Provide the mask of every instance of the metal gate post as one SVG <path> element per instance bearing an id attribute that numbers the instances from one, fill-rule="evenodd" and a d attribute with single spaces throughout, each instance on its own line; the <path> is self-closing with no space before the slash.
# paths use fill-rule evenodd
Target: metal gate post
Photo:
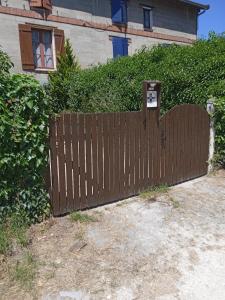
<path id="1" fill-rule="evenodd" d="M 209 113 L 210 117 L 210 130 L 209 145 L 209 149 L 208 166 L 208 174 L 213 171 L 213 166 L 214 168 L 213 161 L 215 150 L 215 136 L 214 119 L 214 113 L 215 109 L 214 104 L 215 98 L 214 98 L 207 100 L 207 112 Z"/>

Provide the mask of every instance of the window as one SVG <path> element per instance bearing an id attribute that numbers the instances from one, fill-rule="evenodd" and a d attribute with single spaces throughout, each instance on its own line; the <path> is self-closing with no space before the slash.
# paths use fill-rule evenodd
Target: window
<path id="1" fill-rule="evenodd" d="M 51 31 L 43 30 L 38 30 L 34 29 L 36 30 L 32 30 L 32 45 L 34 61 L 35 68 L 49 69 L 53 69 L 54 67 L 53 53 L 52 44 L 52 33 Z"/>
<path id="2" fill-rule="evenodd" d="M 122 24 L 126 24 L 127 22 L 127 0 L 111 0 L 112 10 L 112 21 L 113 23 Z"/>
<path id="3" fill-rule="evenodd" d="M 49 28 L 49 29 L 33 26 L 32 24 L 19 24 L 19 31 L 20 49 L 22 66 L 23 70 L 32 71 L 36 70 L 40 71 L 51 70 L 56 68 L 57 59 L 64 51 L 64 31 L 60 29 L 55 28 L 53 29 Z"/>
<path id="4" fill-rule="evenodd" d="M 151 30 L 152 28 L 152 9 L 149 7 L 145 7 L 143 8 L 144 24 L 144 29 Z"/>
<path id="5" fill-rule="evenodd" d="M 113 50 L 113 58 L 116 58 L 122 56 L 127 56 L 128 54 L 128 39 L 126 38 L 118 37 L 114 37 L 112 38 Z"/>

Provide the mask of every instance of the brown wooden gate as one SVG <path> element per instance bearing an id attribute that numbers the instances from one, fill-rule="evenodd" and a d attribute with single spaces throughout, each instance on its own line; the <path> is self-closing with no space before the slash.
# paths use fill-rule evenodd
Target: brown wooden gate
<path id="1" fill-rule="evenodd" d="M 152 186 L 163 184 L 173 185 L 187 180 L 201 176 L 207 173 L 207 165 L 209 145 L 209 115 L 201 106 L 184 104 L 175 107 L 159 120 L 159 110 L 150 110 L 138 112 L 104 113 L 89 114 L 69 113 L 62 114 L 50 121 L 50 167 L 51 179 L 50 194 L 53 211 L 55 216 L 76 210 L 93 207 L 122 199 L 134 195 Z"/>

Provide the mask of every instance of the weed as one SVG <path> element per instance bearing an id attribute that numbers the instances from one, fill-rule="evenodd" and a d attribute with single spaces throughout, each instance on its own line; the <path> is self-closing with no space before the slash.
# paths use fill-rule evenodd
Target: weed
<path id="1" fill-rule="evenodd" d="M 53 279 L 55 276 L 55 270 L 52 270 L 48 273 L 47 273 L 45 277 L 47 281 L 48 280 Z"/>
<path id="2" fill-rule="evenodd" d="M 29 240 L 27 234 L 27 226 L 28 226 L 20 216 L 16 215 L 12 215 L 9 219 L 7 219 L 5 223 L 0 225 L 0 254 L 6 255 L 10 252 L 12 245 L 13 241 L 15 240 L 18 245 L 22 247 L 27 247 L 28 243 L 29 245 Z"/>
<path id="3" fill-rule="evenodd" d="M 29 252 L 25 254 L 21 261 L 17 261 L 15 266 L 11 268 L 10 273 L 12 280 L 17 281 L 20 285 L 22 287 L 26 289 L 31 289 L 32 287 L 33 282 L 36 275 L 36 272 L 37 264 L 33 256 L 30 252 Z"/>
<path id="4" fill-rule="evenodd" d="M 78 240 L 83 240 L 84 238 L 84 232 L 81 230 L 79 231 L 75 234 L 75 239 Z"/>
<path id="5" fill-rule="evenodd" d="M 178 201 L 175 199 L 171 197 L 169 199 L 172 204 L 173 208 L 175 208 L 175 209 L 180 207 L 180 205 L 179 201 Z"/>
<path id="6" fill-rule="evenodd" d="M 158 196 L 158 195 L 163 194 L 168 192 L 169 188 L 167 185 L 159 185 L 161 186 L 156 186 L 152 187 L 149 189 L 145 191 L 140 194 L 140 197 L 144 199 L 147 199 Z"/>
<path id="7" fill-rule="evenodd" d="M 10 248 L 10 241 L 9 241 L 7 232 L 4 225 L 1 225 L 0 228 L 0 254 L 6 255 L 8 252 Z"/>
<path id="8" fill-rule="evenodd" d="M 91 222 L 95 222 L 98 220 L 93 216 L 91 216 L 84 213 L 78 212 L 72 212 L 70 215 L 70 219 L 74 222 L 86 223 Z"/>

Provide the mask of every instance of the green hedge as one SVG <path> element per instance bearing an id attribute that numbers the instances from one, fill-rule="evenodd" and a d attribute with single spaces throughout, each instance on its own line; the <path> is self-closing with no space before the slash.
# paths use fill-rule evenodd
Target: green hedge
<path id="1" fill-rule="evenodd" d="M 195 103 L 206 107 L 207 99 L 213 96 L 217 98 L 216 126 L 217 134 L 216 138 L 217 160 L 221 163 L 225 163 L 225 123 L 224 119 L 225 113 L 225 36 L 217 36 L 212 33 L 208 40 L 200 40 L 192 46 L 181 46 L 173 45 L 169 47 L 158 46 L 152 49 L 144 48 L 136 54 L 131 57 L 125 57 L 111 61 L 106 64 L 74 73 L 66 84 L 68 88 L 66 94 L 67 101 L 64 101 L 64 108 L 74 111 L 91 112 L 118 111 L 124 111 L 139 110 L 142 102 L 142 81 L 148 79 L 156 79 L 162 81 L 162 100 L 161 109 L 163 114 L 175 105 L 183 103 Z"/>
<path id="2" fill-rule="evenodd" d="M 1 142 L 0 147 L 0 221 L 12 213 L 18 213 L 24 215 L 28 222 L 34 222 L 38 220 L 49 211 L 48 197 L 44 187 L 44 174 L 47 162 L 47 129 L 49 105 L 42 87 L 33 77 L 26 75 L 18 74 L 10 75 L 9 71 L 12 65 L 7 55 L 0 50 L 0 138 Z"/>

